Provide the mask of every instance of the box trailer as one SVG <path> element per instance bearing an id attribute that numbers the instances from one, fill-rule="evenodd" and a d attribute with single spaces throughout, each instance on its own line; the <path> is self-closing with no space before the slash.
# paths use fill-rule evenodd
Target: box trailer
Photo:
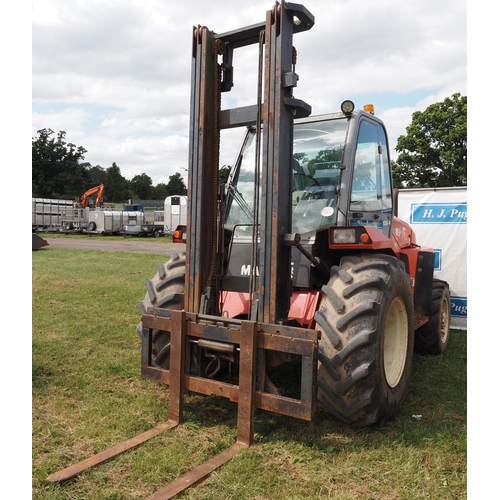
<path id="1" fill-rule="evenodd" d="M 164 209 L 164 230 L 165 234 L 172 234 L 178 225 L 185 225 L 187 221 L 187 196 L 177 195 L 167 196 L 165 200 Z"/>
<path id="2" fill-rule="evenodd" d="M 99 209 L 89 210 L 88 224 L 86 230 L 87 233 L 105 234 L 119 234 L 123 226 L 133 226 L 131 225 L 139 226 L 146 223 L 144 212 L 120 211 L 111 211 Z"/>
<path id="3" fill-rule="evenodd" d="M 145 213 L 146 220 L 146 224 L 124 224 L 120 230 L 120 234 L 127 236 L 147 236 L 160 237 L 164 235 L 164 211 L 154 211 L 152 215 L 153 215 L 153 221 L 147 220 L 149 213 Z"/>

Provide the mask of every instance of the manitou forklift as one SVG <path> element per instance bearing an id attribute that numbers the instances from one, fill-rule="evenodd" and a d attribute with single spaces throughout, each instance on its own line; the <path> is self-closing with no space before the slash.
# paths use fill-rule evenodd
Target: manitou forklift
<path id="1" fill-rule="evenodd" d="M 298 81 L 293 35 L 312 28 L 315 19 L 303 5 L 277 2 L 262 23 L 218 35 L 203 26 L 193 27 L 190 136 L 187 225 L 175 231 L 174 239 L 185 242 L 185 252 L 174 253 L 166 264 L 159 264 L 156 276 L 147 282 L 147 294 L 139 306 L 143 318 L 137 329 L 142 341 L 141 376 L 170 385 L 167 423 L 48 478 L 52 481 L 63 481 L 182 422 L 183 391 L 226 397 L 238 404 L 238 431 L 235 445 L 165 487 L 150 498 L 169 498 L 200 480 L 253 442 L 253 415 L 256 408 L 311 421 L 318 403 L 334 418 L 355 427 L 382 425 L 393 419 L 407 392 L 414 348 L 433 354 L 443 353 L 448 341 L 450 307 L 449 288 L 445 282 L 433 279 L 434 250 L 418 245 L 411 227 L 395 217 L 387 132 L 370 105 L 358 111 L 351 101 L 344 101 L 339 112 L 311 118 L 311 106 L 292 95 Z M 257 98 L 255 105 L 221 110 L 221 95 L 235 86 L 232 61 L 237 48 L 258 44 Z M 226 186 L 218 186 L 220 130 L 246 126 L 246 135 Z M 283 389 L 274 373 L 285 365 L 294 378 L 299 371 L 300 387 Z"/>

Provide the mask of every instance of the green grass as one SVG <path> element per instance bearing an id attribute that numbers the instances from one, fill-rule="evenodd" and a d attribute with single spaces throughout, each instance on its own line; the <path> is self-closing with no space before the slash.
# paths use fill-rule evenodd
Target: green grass
<path id="1" fill-rule="evenodd" d="M 171 241 L 172 237 L 171 235 L 165 235 L 159 238 L 118 235 L 106 235 L 90 233 L 66 233 L 55 231 L 41 231 L 36 233 L 39 236 L 44 239 L 50 238 L 73 239 L 87 239 L 91 238 L 104 241 L 122 241 L 125 239 L 128 241 L 143 241 L 163 243 Z"/>
<path id="2" fill-rule="evenodd" d="M 140 378 L 140 342 L 134 328 L 141 318 L 136 304 L 145 296 L 145 280 L 154 274 L 157 262 L 167 259 L 161 255 L 54 249 L 48 247 L 32 253 L 32 496 L 36 500 L 76 499 L 113 500 L 145 498 L 179 476 L 232 444 L 236 436 L 236 405 L 224 399 L 188 394 L 185 399 L 184 424 L 155 438 L 132 450 L 63 484 L 51 484 L 45 481 L 48 475 L 106 449 L 166 421 L 169 400 L 168 387 Z M 466 499 L 466 331 L 453 331 L 448 352 L 442 357 L 415 357 L 409 394 L 395 421 L 380 429 L 354 430 L 333 420 L 319 408 L 311 423 L 260 411 L 256 411 L 254 444 L 212 475 L 204 482 L 184 492 L 179 498 L 194 499 L 305 499 Z"/>

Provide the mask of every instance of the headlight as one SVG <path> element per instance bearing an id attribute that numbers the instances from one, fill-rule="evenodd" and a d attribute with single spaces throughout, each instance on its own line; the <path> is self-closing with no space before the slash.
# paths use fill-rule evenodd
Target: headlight
<path id="1" fill-rule="evenodd" d="M 335 229 L 331 232 L 332 236 L 332 244 L 354 244 L 356 241 L 356 234 L 355 229 Z"/>
<path id="2" fill-rule="evenodd" d="M 346 100 L 342 102 L 341 106 L 341 110 L 345 115 L 349 115 L 353 112 L 355 107 L 353 102 L 349 100 Z"/>

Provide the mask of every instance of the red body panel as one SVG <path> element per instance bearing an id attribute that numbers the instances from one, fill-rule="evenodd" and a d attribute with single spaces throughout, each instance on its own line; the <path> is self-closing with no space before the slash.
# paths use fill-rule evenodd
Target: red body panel
<path id="1" fill-rule="evenodd" d="M 417 246 L 416 236 L 410 225 L 394 216 L 392 230 L 392 238 L 389 238 L 374 226 L 366 226 L 362 229 L 370 236 L 370 243 L 344 244 L 330 244 L 330 249 L 341 250 L 372 251 L 389 251 L 398 258 L 406 256 L 412 292 L 414 292 L 415 278 L 418 271 L 418 252 L 433 252 L 433 248 Z M 302 327 L 311 329 L 315 327 L 314 315 L 318 308 L 321 295 L 321 290 L 313 290 L 309 291 L 293 291 L 290 302 L 289 319 L 296 319 Z M 223 291 L 221 294 L 222 316 L 232 318 L 241 317 L 248 314 L 249 298 L 249 293 Z"/>
<path id="2" fill-rule="evenodd" d="M 293 291 L 290 303 L 289 319 L 296 319 L 302 327 L 312 329 L 315 323 L 314 317 L 321 295 L 320 289 L 313 291 Z M 223 305 L 222 310 L 222 316 L 232 318 L 248 314 L 249 294 L 240 292 L 230 292 L 226 291 L 221 293 L 221 300 Z"/>
<path id="3" fill-rule="evenodd" d="M 396 243 L 400 249 L 407 248 L 416 245 L 416 236 L 410 225 L 395 216 L 393 219 L 392 234 L 392 238 Z"/>

